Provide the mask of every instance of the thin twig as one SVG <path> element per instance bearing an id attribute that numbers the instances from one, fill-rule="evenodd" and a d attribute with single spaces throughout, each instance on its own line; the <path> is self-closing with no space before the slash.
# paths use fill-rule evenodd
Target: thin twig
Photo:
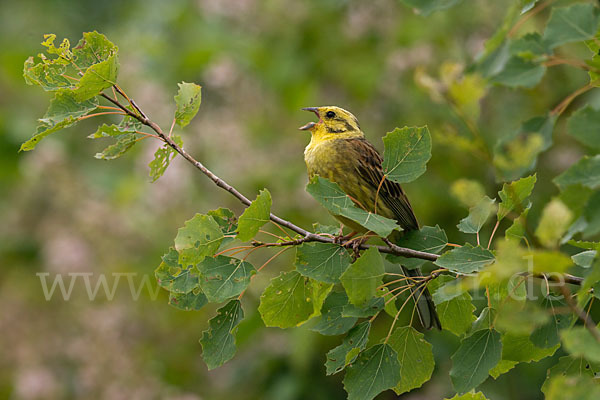
<path id="1" fill-rule="evenodd" d="M 497 221 L 490 236 L 489 243 L 488 241 L 487 249 L 489 249 L 491 245 L 493 239 L 497 229 L 500 223 L 500 222 L 498 219 Z"/>
<path id="2" fill-rule="evenodd" d="M 559 287 L 563 295 L 567 304 L 583 323 L 588 330 L 596 340 L 596 341 L 600 343 L 600 332 L 596 324 L 588 314 L 583 310 L 579 307 L 573 299 L 570 291 L 564 284 Z"/>
<path id="3" fill-rule="evenodd" d="M 591 89 L 595 87 L 593 83 L 590 82 L 572 93 L 560 102 L 550 113 L 551 115 L 558 116 L 564 112 L 569 105 L 575 98 Z"/>

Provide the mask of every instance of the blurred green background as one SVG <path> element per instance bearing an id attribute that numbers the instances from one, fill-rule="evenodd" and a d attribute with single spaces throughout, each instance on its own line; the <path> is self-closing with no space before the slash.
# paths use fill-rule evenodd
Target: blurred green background
<path id="1" fill-rule="evenodd" d="M 304 190 L 306 179 L 302 151 L 310 138 L 296 128 L 313 118 L 300 107 L 336 104 L 354 112 L 370 140 L 382 150 L 381 137 L 396 126 L 428 124 L 433 134 L 433 157 L 424 176 L 406 187 L 421 224 L 443 226 L 452 242 L 464 241 L 455 224 L 468 213 L 449 193 L 451 184 L 461 177 L 481 181 L 492 198 L 499 188 L 492 169 L 477 156 L 448 144 L 455 135 L 467 135 L 465 126 L 446 104 L 433 101 L 414 81 L 417 68 L 437 78 L 439 71 L 468 66 L 501 23 L 510 0 L 469 0 L 449 10 L 422 18 L 396 0 L 315 0 L 307 1 L 275 0 L 117 1 L 21 0 L 0 3 L 0 266 L 0 398 L 15 399 L 339 399 L 345 398 L 340 376 L 325 377 L 325 352 L 342 341 L 340 337 L 322 337 L 305 327 L 285 331 L 264 327 L 255 309 L 261 292 L 271 277 L 292 266 L 293 250 L 282 255 L 255 279 L 243 301 L 247 319 L 239 327 L 237 356 L 221 368 L 209 372 L 203 362 L 198 340 L 215 310 L 211 306 L 197 312 L 182 312 L 167 305 L 167 292 L 161 291 L 155 301 L 145 288 L 135 302 L 123 277 L 112 300 L 101 294 L 91 302 L 80 277 L 68 302 L 57 293 L 46 302 L 37 272 L 47 272 L 51 281 L 56 274 L 93 273 L 92 285 L 103 272 L 112 286 L 112 273 L 136 273 L 133 281 L 137 288 L 146 276 L 156 289 L 153 273 L 183 222 L 197 213 L 222 206 L 241 213 L 242 205 L 179 158 L 157 183 L 149 183 L 147 165 L 159 143 L 145 142 L 114 163 L 92 158 L 106 144 L 85 139 L 101 121 L 95 118 L 46 139 L 34 152 L 17 154 L 20 144 L 31 136 L 51 96 L 22 81 L 23 60 L 40 52 L 44 32 L 69 38 L 74 46 L 83 31 L 99 30 L 120 47 L 120 84 L 163 129 L 168 129 L 174 110 L 173 97 L 181 80 L 203 85 L 203 104 L 194 122 L 181 133 L 188 151 L 252 199 L 263 186 L 272 192 L 275 213 L 308 228 L 312 222 L 335 223 Z M 530 90 L 490 88 L 481 103 L 479 127 L 490 148 L 497 138 L 516 130 L 522 121 L 546 111 L 587 80 L 586 73 L 562 67 L 551 69 L 540 86 Z M 541 399 L 540 388 L 552 359 L 533 364 L 522 364 L 496 381 L 490 378 L 481 388 L 491 399 Z M 564 121 L 555 129 L 555 146 L 540 158 L 534 204 L 543 204 L 558 191 L 549 181 L 585 151 L 564 135 Z M 432 381 L 402 398 L 435 399 L 453 394 L 449 379 L 450 357 L 459 342 L 451 333 L 427 333 L 434 346 L 436 368 Z M 525 26 L 524 31 L 543 25 L 548 15 L 543 12 Z M 257 265 L 265 261 L 274 251 L 266 250 L 251 257 Z M 385 332 L 390 323 L 384 317 L 375 328 Z M 536 220 L 542 208 L 535 205 L 530 215 Z M 391 391 L 383 393 L 379 399 L 396 398 Z"/>

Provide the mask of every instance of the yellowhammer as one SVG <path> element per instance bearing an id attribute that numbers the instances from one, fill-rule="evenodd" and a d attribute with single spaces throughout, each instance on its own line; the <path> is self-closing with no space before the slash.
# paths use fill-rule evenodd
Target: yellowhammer
<path id="1" fill-rule="evenodd" d="M 355 116 L 342 108 L 331 106 L 309 107 L 302 109 L 313 112 L 319 117 L 319 122 L 310 122 L 299 129 L 311 131 L 311 140 L 304 153 L 309 177 L 317 175 L 337 183 L 352 199 L 359 207 L 397 221 L 400 226 L 406 231 L 419 229 L 417 220 L 407 197 L 399 184 L 384 178 L 382 167 L 382 158 L 376 149 L 366 139 Z M 422 325 L 429 330 L 433 327 L 442 329 L 428 288 L 420 286 L 413 289 L 412 293 Z M 365 232 L 365 228 L 350 220 L 338 215 L 333 216 L 357 232 Z M 413 277 L 423 275 L 419 269 L 410 270 L 403 268 L 405 275 Z"/>

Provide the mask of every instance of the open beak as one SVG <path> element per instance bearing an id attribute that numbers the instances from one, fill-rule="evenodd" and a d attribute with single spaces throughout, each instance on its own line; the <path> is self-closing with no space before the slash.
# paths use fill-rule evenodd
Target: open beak
<path id="1" fill-rule="evenodd" d="M 310 122 L 299 128 L 299 130 L 310 130 L 318 123 L 312 122 Z M 317 107 L 305 107 L 307 108 L 302 108 L 302 110 L 312 112 L 319 117 L 319 121 L 320 123 L 320 118 Z"/>

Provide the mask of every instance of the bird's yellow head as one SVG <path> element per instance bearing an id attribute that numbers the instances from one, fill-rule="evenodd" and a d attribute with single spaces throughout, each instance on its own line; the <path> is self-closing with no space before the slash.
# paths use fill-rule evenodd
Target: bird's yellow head
<path id="1" fill-rule="evenodd" d="M 311 107 L 303 108 L 303 110 L 315 113 L 319 120 L 318 122 L 310 122 L 298 129 L 302 130 L 306 130 L 310 131 L 314 139 L 323 140 L 338 138 L 359 137 L 363 137 L 357 118 L 351 113 L 339 107 L 333 106 L 324 106 L 322 107 Z"/>

